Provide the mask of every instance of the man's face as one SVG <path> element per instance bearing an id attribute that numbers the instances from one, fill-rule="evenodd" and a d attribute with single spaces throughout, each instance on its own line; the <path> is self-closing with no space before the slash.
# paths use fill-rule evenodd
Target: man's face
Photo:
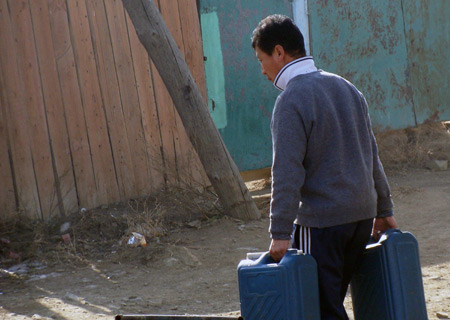
<path id="1" fill-rule="evenodd" d="M 272 82 L 274 81 L 277 75 L 284 65 L 283 61 L 280 61 L 280 57 L 275 48 L 271 55 L 269 55 L 264 52 L 258 47 L 256 45 L 256 56 L 259 61 L 261 65 L 261 71 L 263 75 L 266 75 L 267 79 Z"/>

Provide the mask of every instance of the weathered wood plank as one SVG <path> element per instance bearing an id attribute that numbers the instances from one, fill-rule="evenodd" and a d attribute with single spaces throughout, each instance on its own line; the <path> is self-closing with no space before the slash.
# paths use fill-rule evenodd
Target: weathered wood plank
<path id="1" fill-rule="evenodd" d="M 159 10 L 162 16 L 165 20 L 167 26 L 181 53 L 184 54 L 184 48 L 182 31 L 181 29 L 180 16 L 178 8 L 178 0 L 166 0 L 159 2 Z"/>
<path id="2" fill-rule="evenodd" d="M 134 72 L 129 38 L 127 30 L 123 5 L 120 0 L 106 0 L 105 4 L 114 55 L 116 69 L 122 104 L 122 109 L 124 114 L 128 140 L 132 154 L 132 158 L 137 194 L 141 196 L 148 195 L 151 190 L 146 148 L 144 133 Z M 136 195 L 129 195 L 134 198 Z"/>
<path id="3" fill-rule="evenodd" d="M 69 26 L 67 9 L 65 0 L 49 0 L 48 4 L 49 10 L 54 51 L 59 77 L 59 83 L 63 100 L 65 119 L 69 135 L 70 153 L 72 160 L 78 198 L 80 207 L 89 209 L 97 206 L 99 202 L 96 190 L 95 177 L 92 162 L 86 124 L 75 62 L 74 52 L 72 46 Z"/>
<path id="4" fill-rule="evenodd" d="M 17 56 L 17 49 L 15 45 L 14 37 L 7 5 L 7 0 L 2 0 L 0 3 L 0 48 L 0 63 L 3 81 L 1 86 L 4 103 L 4 114 L 6 126 L 10 140 L 11 155 L 14 166 L 14 173 L 17 187 L 16 194 L 20 211 L 33 217 L 41 217 L 41 211 L 38 194 L 36 180 L 33 169 L 33 164 L 28 133 L 27 125 L 23 118 L 26 113 L 22 80 L 19 75 Z"/>
<path id="5" fill-rule="evenodd" d="M 72 37 L 79 82 L 87 126 L 89 142 L 91 152 L 98 197 L 100 204 L 117 202 L 120 199 L 111 149 L 107 130 L 107 126 L 103 103 L 98 80 L 96 62 L 93 50 L 85 1 L 77 1 L 67 1 L 71 33 Z"/>
<path id="6" fill-rule="evenodd" d="M 171 184 L 175 183 L 178 179 L 176 160 L 176 156 L 174 140 L 177 135 L 175 128 L 175 116 L 173 110 L 172 102 L 169 94 L 165 86 L 161 77 L 153 63 L 151 63 L 151 67 L 153 78 L 155 97 L 158 108 L 159 123 L 162 139 L 162 146 L 164 158 L 163 157 L 164 178 L 167 183 Z"/>
<path id="7" fill-rule="evenodd" d="M 16 201 L 13 178 L 12 169 L 9 155 L 8 144 L 9 137 L 8 137 L 6 125 L 6 93 L 4 92 L 5 84 L 3 79 L 1 69 L 0 71 L 0 182 L 0 219 L 7 221 L 12 218 L 13 218 L 16 213 Z M 2 61 L 0 57 L 0 67 Z"/>
<path id="8" fill-rule="evenodd" d="M 149 0 L 122 0 L 136 29 L 138 35 L 159 71 L 173 99 L 191 141 L 196 149 L 209 178 L 223 205 L 227 214 L 243 219 L 254 219 L 260 217 L 260 213 L 252 199 L 248 190 L 243 182 L 238 169 L 227 150 L 214 124 L 205 101 L 197 88 L 187 65 L 153 1 Z"/>
<path id="9" fill-rule="evenodd" d="M 176 159 L 176 154 L 174 141 L 179 137 L 175 127 L 175 117 L 173 103 L 171 98 L 159 73 L 153 63 L 151 61 L 151 67 L 153 79 L 155 97 L 157 105 L 158 111 L 160 129 L 162 138 L 163 161 L 164 178 L 166 183 L 173 184 L 177 182 L 178 178 Z M 158 0 L 154 0 L 155 4 L 158 5 Z"/>
<path id="10" fill-rule="evenodd" d="M 30 3 L 37 54 L 38 61 L 47 121 L 51 144 L 51 153 L 56 185 L 57 200 L 59 205 L 60 214 L 64 216 L 68 213 L 74 213 L 78 208 L 78 201 L 76 193 L 75 182 L 73 174 L 68 135 L 64 114 L 64 109 L 61 91 L 59 84 L 58 73 L 54 52 L 47 1 L 31 1 Z"/>
<path id="11" fill-rule="evenodd" d="M 134 27 L 125 9 L 123 9 L 126 14 L 128 33 L 130 40 L 132 54 L 132 58 L 137 87 L 145 139 L 148 164 L 149 171 L 151 192 L 158 191 L 164 183 L 164 174 L 163 170 L 164 166 L 161 136 L 158 113 L 155 97 L 152 76 L 152 72 L 148 54 L 137 37 Z"/>
<path id="12" fill-rule="evenodd" d="M 183 38 L 184 50 L 184 58 L 199 89 L 206 102 L 207 98 L 206 82 L 203 56 L 204 58 L 200 25 L 196 0 L 178 0 L 179 11 L 181 22 L 181 29 Z"/>
<path id="13" fill-rule="evenodd" d="M 172 100 L 172 106 L 175 119 L 174 128 L 177 134 L 174 138 L 174 142 L 176 155 L 176 162 L 178 175 L 178 179 L 184 183 L 193 179 L 192 174 L 192 170 L 193 164 L 191 164 L 191 158 L 190 156 L 192 148 L 180 118 Z M 184 56 L 184 46 L 181 28 L 180 16 L 178 8 L 178 0 L 168 0 L 160 2 L 159 10 L 166 22 L 166 24 L 174 39 L 182 55 Z"/>
<path id="14" fill-rule="evenodd" d="M 184 50 L 184 58 L 201 93 L 205 100 L 207 102 L 206 85 L 203 56 L 203 50 L 200 25 L 199 20 L 196 0 L 178 0 L 178 4 L 180 20 L 180 25 Z M 188 138 L 186 158 L 188 158 L 189 167 L 191 168 L 191 176 L 193 181 L 201 185 L 209 185 L 210 183 L 205 172 L 198 156 L 189 139 Z"/>
<path id="15" fill-rule="evenodd" d="M 127 126 L 123 111 L 119 85 L 116 70 L 111 36 L 104 4 L 101 0 L 87 2 L 91 30 L 93 43 L 97 60 L 97 65 L 100 84 L 108 126 L 108 130 L 111 142 L 113 152 L 115 169 L 116 169 L 119 192 L 122 201 L 137 196 L 136 180 L 133 167 L 132 152 L 127 137 Z"/>
<path id="16" fill-rule="evenodd" d="M 11 17 L 12 26 L 15 42 L 19 75 L 22 79 L 25 107 L 26 111 L 22 116 L 24 121 L 27 125 L 30 145 L 25 147 L 31 148 L 34 172 L 36 179 L 41 209 L 41 218 L 46 219 L 59 213 L 55 180 L 52 163 L 49 137 L 43 99 L 38 62 L 36 57 L 35 42 L 33 34 L 33 28 L 31 19 L 29 3 L 24 1 L 8 1 Z"/>
<path id="17" fill-rule="evenodd" d="M 191 64 L 193 61 L 192 52 L 187 53 L 186 44 L 190 44 L 192 38 L 196 38 L 201 37 L 200 27 L 198 21 L 198 16 L 196 12 L 196 2 L 187 3 L 186 1 L 172 0 L 160 2 L 160 10 L 163 17 L 165 18 L 166 24 L 183 56 L 189 55 Z M 178 135 L 175 140 L 175 146 L 177 161 L 178 178 L 185 184 L 198 184 L 203 185 L 210 184 L 208 180 L 196 153 L 186 133 L 184 126 L 176 109 L 174 109 L 176 131 Z M 202 60 L 202 46 L 201 41 L 195 45 L 200 45 L 200 52 L 195 53 L 200 55 L 197 58 Z M 191 17 L 194 13 L 197 17 L 197 26 L 192 20 L 196 19 Z M 191 28 L 187 31 L 183 33 L 183 29 Z M 188 5 L 194 6 L 187 10 Z M 187 25 L 183 19 L 187 19 Z M 196 73 L 200 73 L 200 70 L 196 70 Z M 191 65 L 188 65 L 192 71 Z M 203 65 L 201 67 L 203 71 Z"/>

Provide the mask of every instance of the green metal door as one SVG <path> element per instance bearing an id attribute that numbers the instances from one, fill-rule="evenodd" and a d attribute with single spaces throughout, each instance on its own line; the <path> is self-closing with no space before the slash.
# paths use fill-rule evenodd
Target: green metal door
<path id="1" fill-rule="evenodd" d="M 241 171 L 261 168 L 270 166 L 272 159 L 270 121 L 274 103 L 279 92 L 273 86 L 261 73 L 259 64 L 251 47 L 251 33 L 261 19 L 271 14 L 276 13 L 292 16 L 292 1 L 288 0 L 267 1 L 263 0 L 200 0 L 199 4 L 205 61 L 205 70 L 210 112 L 221 135 L 234 160 Z"/>

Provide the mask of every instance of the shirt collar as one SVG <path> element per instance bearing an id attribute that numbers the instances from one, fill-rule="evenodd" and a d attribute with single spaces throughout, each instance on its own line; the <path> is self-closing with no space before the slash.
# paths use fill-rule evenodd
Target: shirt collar
<path id="1" fill-rule="evenodd" d="M 282 91 L 284 91 L 287 86 L 288 82 L 293 78 L 299 75 L 313 72 L 318 70 L 315 66 L 313 58 L 311 56 L 307 56 L 295 60 L 285 65 L 280 71 L 277 75 L 273 83 L 276 88 Z"/>

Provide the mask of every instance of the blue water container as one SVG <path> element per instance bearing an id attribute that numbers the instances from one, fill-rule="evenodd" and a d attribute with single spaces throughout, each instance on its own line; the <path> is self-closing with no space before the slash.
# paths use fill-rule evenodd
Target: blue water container
<path id="1" fill-rule="evenodd" d="M 289 249 L 283 258 L 279 263 L 275 263 L 268 252 L 264 253 L 256 260 L 251 259 L 251 253 L 247 259 L 240 262 L 238 266 L 238 276 L 241 310 L 241 314 L 245 320 L 316 320 L 320 319 L 317 266 L 313 256 L 303 254 L 300 250 Z"/>
<path id="2" fill-rule="evenodd" d="M 386 232 L 377 243 L 369 244 L 366 248 L 361 266 L 354 276 L 351 283 L 351 291 L 355 320 L 424 320 L 428 319 L 427 315 L 418 246 L 417 239 L 410 233 L 401 231 L 397 229 L 393 229 Z"/>

